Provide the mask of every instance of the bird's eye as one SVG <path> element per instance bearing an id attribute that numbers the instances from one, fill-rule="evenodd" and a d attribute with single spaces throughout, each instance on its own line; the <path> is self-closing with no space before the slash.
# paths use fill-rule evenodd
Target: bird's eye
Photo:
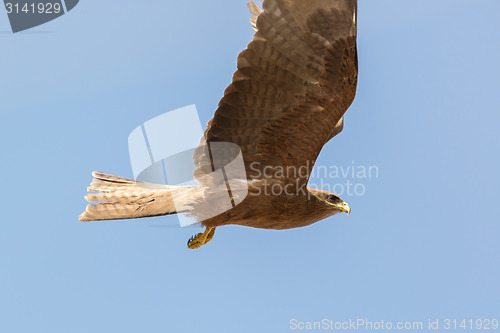
<path id="1" fill-rule="evenodd" d="M 337 196 L 333 195 L 328 195 L 327 198 L 328 201 L 333 202 L 338 200 L 339 198 Z"/>

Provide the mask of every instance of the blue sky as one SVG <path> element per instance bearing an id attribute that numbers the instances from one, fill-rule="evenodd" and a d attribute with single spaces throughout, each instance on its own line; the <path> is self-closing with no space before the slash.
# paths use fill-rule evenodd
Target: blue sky
<path id="1" fill-rule="evenodd" d="M 236 56 L 253 36 L 245 1 L 112 1 L 86 0 L 60 18 L 29 31 L 12 35 L 6 15 L 0 15 L 0 62 L 1 172 L 4 180 L 0 197 L 0 332 L 290 332 L 290 319 L 302 321 L 365 319 L 373 321 L 417 321 L 500 317 L 500 227 L 497 208 L 500 196 L 499 153 L 500 2 L 496 0 L 359 1 L 358 34 L 360 73 L 357 99 L 347 114 L 345 130 L 324 148 L 318 162 L 324 165 L 374 165 L 379 169 L 378 177 L 361 180 L 367 193 L 343 198 L 351 204 L 352 215 L 339 215 L 306 228 L 287 231 L 270 231 L 236 227 L 218 228 L 213 242 L 197 251 L 186 250 L 186 240 L 200 229 L 178 227 L 175 216 L 129 221 L 81 223 L 76 219 L 85 206 L 84 195 L 94 169 L 132 178 L 127 145 L 128 134 L 141 123 L 165 112 L 195 103 L 203 123 L 210 119 L 236 67 Z"/>

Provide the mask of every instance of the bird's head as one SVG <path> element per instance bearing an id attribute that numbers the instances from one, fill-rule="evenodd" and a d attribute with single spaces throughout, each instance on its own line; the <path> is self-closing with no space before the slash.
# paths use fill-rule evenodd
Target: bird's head
<path id="1" fill-rule="evenodd" d="M 335 210 L 335 213 L 340 212 L 344 212 L 350 214 L 351 209 L 349 205 L 342 199 L 337 195 L 331 192 L 319 190 L 314 190 L 310 189 L 310 192 L 324 204 L 329 209 Z"/>

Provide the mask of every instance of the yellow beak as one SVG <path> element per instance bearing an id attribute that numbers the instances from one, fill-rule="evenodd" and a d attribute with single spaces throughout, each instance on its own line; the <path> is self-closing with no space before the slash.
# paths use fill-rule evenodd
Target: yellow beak
<path id="1" fill-rule="evenodd" d="M 345 202 L 342 203 L 337 205 L 335 205 L 339 210 L 348 214 L 349 215 L 351 211 L 351 209 L 349 205 Z"/>

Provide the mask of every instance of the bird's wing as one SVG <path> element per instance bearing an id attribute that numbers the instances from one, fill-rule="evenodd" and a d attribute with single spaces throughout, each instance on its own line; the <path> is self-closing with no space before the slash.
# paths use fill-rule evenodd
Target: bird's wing
<path id="1" fill-rule="evenodd" d="M 205 138 L 206 142 L 228 142 L 236 144 L 242 151 L 248 179 L 257 179 L 263 177 L 263 169 L 271 167 L 282 168 L 308 166 L 306 181 L 317 157 L 324 144 L 343 129 L 343 115 L 355 97 L 357 78 L 356 24 L 357 0 L 264 0 L 262 14 L 255 10 L 254 4 L 249 6 L 257 13 L 256 22 L 257 32 L 245 51 L 239 54 L 237 62 L 238 69 L 234 74 L 232 83 L 226 90 L 213 119 L 208 123 Z M 196 167 L 195 177 L 209 173 L 212 169 L 207 149 L 200 145 L 194 155 Z"/>
<path id="2" fill-rule="evenodd" d="M 251 16 L 250 21 L 255 31 L 259 30 L 257 28 L 256 22 L 258 17 L 262 12 L 262 11 L 258 5 L 254 2 L 253 1 L 249 1 L 248 4 L 247 4 L 251 14 L 252 14 L 252 18 Z"/>

